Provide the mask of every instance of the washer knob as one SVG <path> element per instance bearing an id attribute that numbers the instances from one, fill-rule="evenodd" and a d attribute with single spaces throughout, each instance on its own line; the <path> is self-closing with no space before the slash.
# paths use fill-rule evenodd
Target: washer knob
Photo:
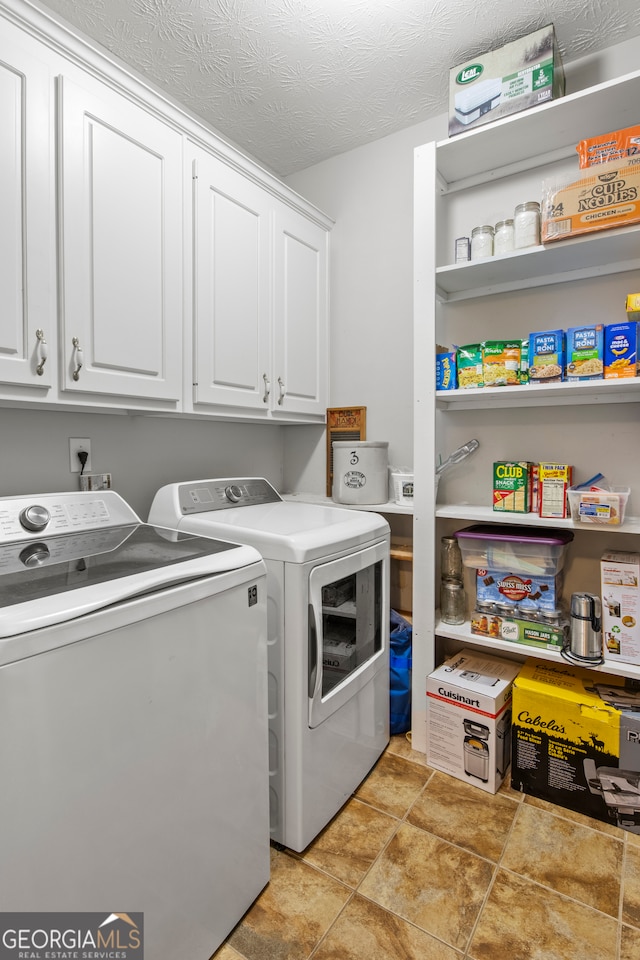
<path id="1" fill-rule="evenodd" d="M 19 556 L 20 561 L 27 567 L 38 567 L 45 563 L 50 557 L 50 552 L 48 546 L 44 543 L 38 542 L 30 544 L 22 550 Z"/>
<path id="2" fill-rule="evenodd" d="M 19 518 L 21 525 L 27 530 L 37 532 L 45 529 L 50 519 L 50 513 L 46 508 L 40 505 L 30 505 L 21 511 Z"/>
<path id="3" fill-rule="evenodd" d="M 228 485 L 225 489 L 225 495 L 230 502 L 237 503 L 242 497 L 242 492 L 240 488 L 237 484 Z"/>

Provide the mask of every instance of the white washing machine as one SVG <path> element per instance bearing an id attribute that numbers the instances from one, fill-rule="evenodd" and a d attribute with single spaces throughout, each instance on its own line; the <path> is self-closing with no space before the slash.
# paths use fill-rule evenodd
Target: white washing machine
<path id="1" fill-rule="evenodd" d="M 267 566 L 269 695 L 269 766 L 271 839 L 296 851 L 302 851 L 332 818 L 371 769 L 389 741 L 389 525 L 382 517 L 368 512 L 285 501 L 264 478 L 225 478 L 176 483 L 159 489 L 152 504 L 149 522 L 253 545 L 264 558 Z"/>
<path id="2" fill-rule="evenodd" d="M 62 493 L 0 499 L 0 903 L 3 911 L 21 914 L 20 927 L 29 927 L 28 913 L 51 913 L 61 917 L 101 914 L 103 936 L 142 937 L 148 958 L 207 960 L 267 883 L 269 874 L 266 582 L 265 564 L 254 549 L 145 525 L 114 490 L 95 493 Z"/>

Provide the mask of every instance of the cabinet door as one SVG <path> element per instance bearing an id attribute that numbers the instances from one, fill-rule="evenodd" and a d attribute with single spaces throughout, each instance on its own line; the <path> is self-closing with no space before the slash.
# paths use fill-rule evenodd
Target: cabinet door
<path id="1" fill-rule="evenodd" d="M 178 401 L 181 395 L 182 298 L 181 293 L 182 247 L 182 210 L 181 135 L 108 87 L 82 89 L 66 77 L 59 78 L 60 199 L 62 264 L 62 389 L 145 399 Z"/>
<path id="2" fill-rule="evenodd" d="M 194 403 L 218 404 L 269 411 L 270 364 L 269 347 L 270 313 L 270 223 L 271 199 L 268 193 L 223 162 L 199 150 L 194 163 Z"/>
<path id="3" fill-rule="evenodd" d="M 52 297 L 51 256 L 53 236 L 53 215 L 50 137 L 49 72 L 44 64 L 32 57 L 16 44 L 8 26 L 0 36 L 0 208 L 0 289 L 2 293 L 0 312 L 0 381 L 7 384 L 44 388 L 42 393 L 51 386 L 51 372 L 56 360 L 47 358 L 48 348 L 55 349 L 55 302 Z"/>
<path id="4" fill-rule="evenodd" d="M 272 405 L 274 412 L 325 415 L 328 396 L 328 231 L 283 204 L 278 204 L 275 225 L 274 351 Z"/>

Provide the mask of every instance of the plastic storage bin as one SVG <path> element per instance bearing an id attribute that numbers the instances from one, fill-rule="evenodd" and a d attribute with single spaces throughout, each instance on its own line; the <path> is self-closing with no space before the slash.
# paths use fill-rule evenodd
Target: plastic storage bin
<path id="1" fill-rule="evenodd" d="M 612 525 L 620 525 L 624 520 L 626 507 L 630 492 L 630 488 L 626 487 L 613 486 L 610 491 L 593 491 L 569 489 L 568 496 L 573 523 L 581 523 Z"/>
<path id="2" fill-rule="evenodd" d="M 498 528 L 488 524 L 477 524 L 454 533 L 460 545 L 464 565 L 476 569 L 488 568 L 522 574 L 554 576 L 560 572 L 564 564 L 567 544 L 573 540 L 573 535 L 570 531 L 532 530 L 528 528 L 512 526 Z"/>

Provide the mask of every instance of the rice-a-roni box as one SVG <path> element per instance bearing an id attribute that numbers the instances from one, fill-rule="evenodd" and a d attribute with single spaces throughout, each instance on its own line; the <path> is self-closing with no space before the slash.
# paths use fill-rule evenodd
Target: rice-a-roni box
<path id="1" fill-rule="evenodd" d="M 640 691 L 622 678 L 561 662 L 549 662 L 530 658 L 523 666 L 514 682 L 513 699 L 511 785 L 513 789 L 640 834 Z"/>
<path id="2" fill-rule="evenodd" d="M 427 707 L 427 762 L 429 766 L 472 784 L 489 793 L 496 793 L 505 778 L 510 758 L 511 693 L 513 680 L 521 664 L 512 661 L 482 654 L 466 649 L 446 661 L 427 677 L 426 685 Z"/>
<path id="3" fill-rule="evenodd" d="M 548 26 L 450 69 L 449 98 L 449 118 L 448 133 L 450 137 L 495 120 L 562 96 L 565 88 L 565 79 L 553 25 Z"/>

